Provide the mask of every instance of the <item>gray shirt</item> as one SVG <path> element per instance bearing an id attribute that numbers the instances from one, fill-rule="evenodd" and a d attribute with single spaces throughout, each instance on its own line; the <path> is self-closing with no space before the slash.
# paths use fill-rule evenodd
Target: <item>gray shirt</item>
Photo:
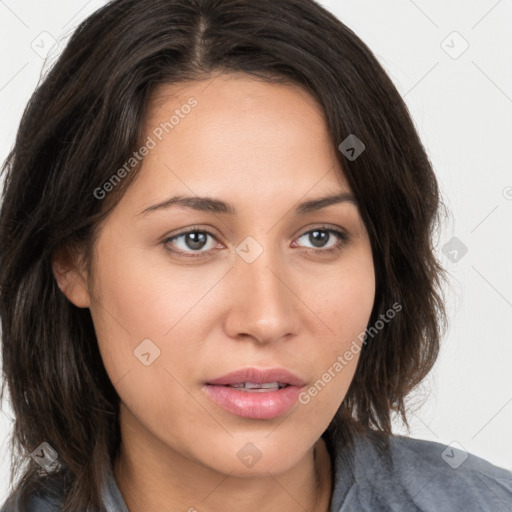
<path id="1" fill-rule="evenodd" d="M 406 512 L 410 511 L 433 512 L 455 511 L 472 512 L 512 512 L 512 472 L 494 465 L 481 458 L 444 444 L 402 436 L 396 435 L 390 437 L 390 457 L 379 451 L 375 436 L 367 438 L 357 436 L 353 448 L 342 447 L 336 436 L 329 443 L 333 465 L 333 491 L 330 512 Z M 110 475 L 103 498 L 107 512 L 129 512 L 110 468 Z M 29 507 L 22 512 L 55 512 L 59 510 L 59 496 L 47 490 L 33 496 Z M 13 512 L 17 509 L 2 508 L 2 512 Z"/>

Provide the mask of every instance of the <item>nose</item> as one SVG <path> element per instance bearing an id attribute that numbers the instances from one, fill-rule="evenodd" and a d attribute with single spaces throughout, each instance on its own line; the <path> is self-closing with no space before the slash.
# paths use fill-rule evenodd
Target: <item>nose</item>
<path id="1" fill-rule="evenodd" d="M 229 273 L 230 285 L 230 292 L 229 309 L 225 318 L 225 331 L 230 337 L 239 339 L 251 338 L 262 344 L 269 343 L 288 338 L 296 332 L 299 320 L 296 310 L 298 299 L 294 293 L 289 272 L 277 252 L 266 249 L 253 261 L 236 254 L 233 270 Z"/>

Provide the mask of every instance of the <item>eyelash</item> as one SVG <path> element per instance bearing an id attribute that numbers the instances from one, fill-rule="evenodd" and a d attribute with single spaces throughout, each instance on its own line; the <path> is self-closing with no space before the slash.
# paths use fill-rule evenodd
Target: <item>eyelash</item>
<path id="1" fill-rule="evenodd" d="M 305 232 L 298 237 L 299 239 L 306 235 L 315 231 L 324 231 L 336 235 L 338 238 L 338 242 L 333 246 L 328 249 L 309 249 L 308 252 L 320 253 L 329 255 L 337 253 L 349 243 L 350 239 L 349 235 L 346 232 L 326 226 L 319 226 Z M 179 256 L 190 257 L 194 258 L 207 256 L 210 251 L 194 251 L 190 252 L 182 251 L 178 251 L 170 248 L 169 244 L 176 239 L 187 235 L 191 233 L 200 233 L 208 235 L 216 240 L 215 235 L 205 230 L 197 228 L 192 228 L 187 231 L 175 235 L 163 241 L 167 251 Z"/>

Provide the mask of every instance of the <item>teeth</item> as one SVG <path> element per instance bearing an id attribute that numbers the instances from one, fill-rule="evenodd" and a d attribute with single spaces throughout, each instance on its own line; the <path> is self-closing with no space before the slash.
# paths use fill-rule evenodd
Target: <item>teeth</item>
<path id="1" fill-rule="evenodd" d="M 230 387 L 248 390 L 255 391 L 278 390 L 286 386 L 287 385 L 279 382 L 263 383 L 244 382 L 246 383 L 240 383 L 229 385 Z"/>

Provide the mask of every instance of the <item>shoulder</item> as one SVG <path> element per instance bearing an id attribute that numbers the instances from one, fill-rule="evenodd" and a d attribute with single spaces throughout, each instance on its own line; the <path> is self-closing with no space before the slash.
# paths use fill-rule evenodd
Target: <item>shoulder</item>
<path id="1" fill-rule="evenodd" d="M 32 494 L 28 499 L 25 506 L 22 507 L 15 502 L 13 503 L 5 503 L 0 512 L 59 512 L 61 509 L 60 502 L 48 496 Z"/>
<path id="2" fill-rule="evenodd" d="M 29 491 L 19 488 L 8 497 L 4 504 L 0 504 L 0 512 L 61 512 L 67 495 L 65 489 L 69 489 L 70 477 L 65 471 L 61 473 L 54 473 L 47 475 L 43 480 L 33 483 L 33 488 Z M 107 469 L 106 480 L 106 486 L 102 492 L 101 498 L 102 504 L 101 510 L 108 512 L 129 512 L 127 508 L 112 471 L 110 465 Z M 82 508 L 79 510 L 88 510 L 92 509 L 90 505 Z M 22 494 L 28 496 L 22 501 Z"/>
<path id="3" fill-rule="evenodd" d="M 410 491 L 415 493 L 415 501 L 425 507 L 434 502 L 438 504 L 437 509 L 451 505 L 461 510 L 496 511 L 512 511 L 512 472 L 494 465 L 482 458 L 450 445 L 402 436 L 394 436 L 390 439 L 394 468 L 393 475 L 401 481 Z"/>
<path id="4" fill-rule="evenodd" d="M 60 512 L 63 497 L 59 488 L 50 485 L 46 487 L 41 487 L 28 493 L 27 499 L 22 500 L 20 489 L 10 495 L 4 503 L 0 505 L 0 512 Z"/>
<path id="5" fill-rule="evenodd" d="M 338 508 L 333 506 L 333 510 L 353 511 L 416 510 L 423 512 L 437 512 L 441 510 L 460 510 L 466 512 L 512 512 L 512 472 L 496 466 L 481 458 L 451 446 L 436 442 L 395 435 L 389 437 L 389 451 L 378 450 L 375 436 L 365 437 L 359 437 L 348 461 L 352 474 L 351 484 L 344 494 L 343 500 Z M 347 479 L 346 472 L 343 478 Z"/>

